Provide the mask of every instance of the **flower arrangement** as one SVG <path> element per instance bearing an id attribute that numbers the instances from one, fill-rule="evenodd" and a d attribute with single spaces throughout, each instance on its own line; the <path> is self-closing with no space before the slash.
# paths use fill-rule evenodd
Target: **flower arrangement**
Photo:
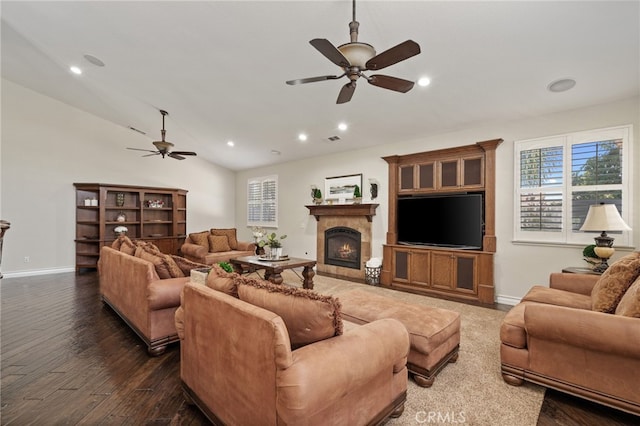
<path id="1" fill-rule="evenodd" d="M 218 265 L 225 271 L 229 273 L 235 272 L 234 271 L 234 270 L 230 263 L 229 263 L 225 261 L 220 261 L 222 262 L 218 262 Z"/>
<path id="2" fill-rule="evenodd" d="M 256 243 L 266 234 L 265 230 L 261 227 L 254 226 L 253 228 L 252 226 L 252 234 Z"/>
<path id="3" fill-rule="evenodd" d="M 275 232 L 274 232 L 270 234 L 266 234 L 266 240 L 261 240 L 257 243 L 259 247 L 263 247 L 267 246 L 271 248 L 279 248 L 283 247 L 281 241 L 287 237 L 287 235 L 282 235 L 278 238 Z"/>

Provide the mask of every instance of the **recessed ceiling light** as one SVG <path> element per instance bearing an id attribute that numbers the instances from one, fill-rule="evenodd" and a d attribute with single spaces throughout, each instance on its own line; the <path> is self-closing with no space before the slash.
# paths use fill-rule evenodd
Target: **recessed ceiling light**
<path id="1" fill-rule="evenodd" d="M 564 78 L 551 82 L 547 87 L 547 89 L 552 92 L 562 92 L 567 91 L 571 89 L 576 85 L 576 81 L 572 79 L 568 78 Z"/>
<path id="2" fill-rule="evenodd" d="M 227 146 L 232 147 L 234 147 L 235 143 L 232 141 L 230 140 L 226 142 Z"/>
<path id="3" fill-rule="evenodd" d="M 306 134 L 302 133 L 301 133 L 298 135 L 298 139 L 301 141 L 305 141 L 309 138 L 308 137 Z"/>
<path id="4" fill-rule="evenodd" d="M 426 86 L 430 85 L 430 79 L 427 77 L 420 77 L 422 78 L 418 79 L 417 84 L 422 87 L 426 87 Z"/>
<path id="5" fill-rule="evenodd" d="M 82 55 L 87 61 L 96 66 L 103 67 L 105 66 L 104 62 L 102 61 L 98 58 L 94 56 L 89 54 Z"/>
<path id="6" fill-rule="evenodd" d="M 82 70 L 78 67 L 76 66 L 72 66 L 69 68 L 71 72 L 77 75 L 78 75 L 82 74 Z"/>
<path id="7" fill-rule="evenodd" d="M 338 124 L 338 129 L 342 131 L 346 131 L 348 127 L 346 123 L 342 122 Z"/>
<path id="8" fill-rule="evenodd" d="M 280 155 L 281 153 L 280 151 L 273 149 L 272 151 L 271 149 L 271 154 L 274 155 Z"/>

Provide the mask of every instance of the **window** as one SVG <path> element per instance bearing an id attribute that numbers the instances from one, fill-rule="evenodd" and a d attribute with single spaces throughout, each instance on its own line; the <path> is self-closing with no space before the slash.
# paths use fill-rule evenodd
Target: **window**
<path id="1" fill-rule="evenodd" d="M 247 190 L 247 226 L 254 226 L 277 227 L 278 223 L 277 219 L 278 187 L 278 180 L 276 175 L 266 177 L 254 178 L 248 179 Z"/>
<path id="2" fill-rule="evenodd" d="M 515 142 L 515 180 L 516 184 L 514 236 L 516 241 L 586 244 L 593 243 L 594 233 L 579 232 L 590 205 L 603 202 L 615 204 L 627 224 L 631 224 L 632 186 L 630 168 L 632 155 L 631 126 L 617 127 Z M 609 232 L 616 240 L 615 244 L 619 246 L 631 246 L 631 231 L 619 232 Z"/>

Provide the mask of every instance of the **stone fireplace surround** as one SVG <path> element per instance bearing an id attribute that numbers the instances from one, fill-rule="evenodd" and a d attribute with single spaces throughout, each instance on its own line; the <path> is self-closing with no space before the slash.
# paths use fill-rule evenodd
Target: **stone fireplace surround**
<path id="1" fill-rule="evenodd" d="M 364 264 L 371 258 L 372 250 L 372 219 L 378 204 L 351 204 L 349 205 L 310 205 L 306 207 L 310 210 L 310 214 L 315 216 L 317 221 L 317 273 L 355 281 L 364 281 Z M 335 227 L 349 227 L 361 233 L 361 264 L 359 269 L 350 268 L 325 264 L 324 254 L 325 240 L 325 231 Z"/>

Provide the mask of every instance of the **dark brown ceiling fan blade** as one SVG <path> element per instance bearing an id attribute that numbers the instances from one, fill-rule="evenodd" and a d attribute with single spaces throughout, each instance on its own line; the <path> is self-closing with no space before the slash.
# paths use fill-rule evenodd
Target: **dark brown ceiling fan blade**
<path id="1" fill-rule="evenodd" d="M 314 82 L 338 79 L 344 76 L 345 74 L 338 76 L 329 75 L 306 78 L 292 80 L 286 81 L 286 84 L 291 85 L 304 84 Z"/>
<path id="2" fill-rule="evenodd" d="M 355 81 L 351 81 L 343 86 L 338 96 L 336 103 L 339 104 L 345 103 L 350 101 L 354 93 L 356 86 L 356 85 Z"/>
<path id="3" fill-rule="evenodd" d="M 310 44 L 313 46 L 321 53 L 332 62 L 337 65 L 343 68 L 345 67 L 349 67 L 350 65 L 349 61 L 344 56 L 333 44 L 326 39 L 317 38 L 310 41 Z"/>
<path id="4" fill-rule="evenodd" d="M 170 153 L 168 153 L 167 156 L 168 156 L 175 159 L 179 160 L 183 160 L 186 158 L 176 153 L 172 152 Z"/>
<path id="5" fill-rule="evenodd" d="M 414 82 L 394 77 L 383 75 L 372 75 L 366 80 L 371 84 L 383 88 L 399 92 L 405 93 L 412 89 L 414 85 Z"/>
<path id="6" fill-rule="evenodd" d="M 197 154 L 197 153 L 189 151 L 172 151 L 171 154 L 181 155 L 192 156 L 196 156 Z"/>
<path id="7" fill-rule="evenodd" d="M 389 66 L 407 59 L 420 53 L 420 46 L 415 42 L 411 40 L 407 40 L 375 56 L 367 61 L 366 66 L 367 70 L 379 70 Z"/>

